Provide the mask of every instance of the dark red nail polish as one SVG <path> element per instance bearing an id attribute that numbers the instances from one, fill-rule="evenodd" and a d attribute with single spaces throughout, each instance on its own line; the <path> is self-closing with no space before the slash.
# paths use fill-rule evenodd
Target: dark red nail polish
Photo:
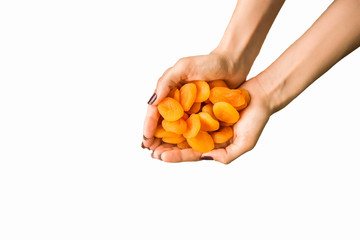
<path id="1" fill-rule="evenodd" d="M 159 158 L 161 160 L 162 160 L 161 155 L 160 153 Z"/>
<path id="2" fill-rule="evenodd" d="M 148 103 L 150 105 L 154 103 L 157 97 L 157 95 L 155 92 L 149 100 Z"/>
<path id="3" fill-rule="evenodd" d="M 148 138 L 143 135 L 143 139 L 146 141 L 150 139 L 151 138 Z"/>
<path id="4" fill-rule="evenodd" d="M 144 150 L 145 147 L 143 143 L 141 143 L 141 146 Z"/>
<path id="5" fill-rule="evenodd" d="M 215 160 L 210 156 L 203 156 L 199 158 L 201 159 L 199 160 Z"/>

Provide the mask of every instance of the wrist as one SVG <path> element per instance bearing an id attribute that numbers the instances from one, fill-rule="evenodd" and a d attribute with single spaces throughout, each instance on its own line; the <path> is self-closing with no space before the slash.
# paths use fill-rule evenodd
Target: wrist
<path id="1" fill-rule="evenodd" d="M 300 83 L 303 82 L 302 70 L 299 71 L 299 64 L 301 61 L 297 62 L 293 62 L 292 65 L 282 64 L 282 62 L 275 61 L 272 65 L 256 76 L 262 89 L 264 90 L 270 111 L 271 113 L 275 113 L 283 108 L 287 105 L 306 88 Z"/>
<path id="2" fill-rule="evenodd" d="M 213 50 L 210 54 L 211 55 L 216 55 L 221 56 L 226 59 L 226 60 L 228 64 L 228 68 L 229 78 L 233 79 L 237 79 L 239 80 L 239 84 L 245 80 L 250 70 L 253 63 L 254 62 L 250 60 L 248 56 L 249 56 L 246 49 L 245 48 L 241 49 L 240 49 L 238 45 L 230 45 L 230 44 L 226 46 L 224 45 L 220 45 Z"/>

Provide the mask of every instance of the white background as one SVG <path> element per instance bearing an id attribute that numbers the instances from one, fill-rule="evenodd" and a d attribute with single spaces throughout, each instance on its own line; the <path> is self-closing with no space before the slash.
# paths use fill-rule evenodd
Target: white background
<path id="1" fill-rule="evenodd" d="M 152 1 L 14 1 L 0 2 L 0 239 L 158 239 L 278 239 L 360 239 L 360 184 L 359 121 L 360 51 L 356 51 L 341 61 L 283 110 L 271 118 L 255 149 L 228 165 L 207 161 L 191 163 L 171 164 L 151 159 L 149 151 L 141 149 L 142 127 L 147 103 L 162 72 L 181 57 L 209 53 L 219 42 L 236 4 L 236 0 L 226 1 L 189 0 L 175 1 L 156 0 Z M 287 1 L 272 28 L 249 76 L 254 76 L 265 68 L 302 34 L 332 1 Z"/>

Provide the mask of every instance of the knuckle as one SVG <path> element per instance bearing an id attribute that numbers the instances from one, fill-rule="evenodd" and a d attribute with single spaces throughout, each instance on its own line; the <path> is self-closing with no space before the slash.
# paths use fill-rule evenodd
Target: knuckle
<path id="1" fill-rule="evenodd" d="M 228 165 L 232 160 L 227 156 L 223 156 L 225 157 L 220 158 L 218 161 L 225 165 Z"/>
<path id="2" fill-rule="evenodd" d="M 248 142 L 245 147 L 246 152 L 249 151 L 250 151 L 255 147 L 256 143 L 257 142 Z"/>
<path id="3" fill-rule="evenodd" d="M 180 58 L 175 65 L 176 68 L 180 70 L 184 69 L 188 66 L 189 62 L 189 58 Z"/>
<path id="4" fill-rule="evenodd" d="M 231 162 L 232 161 L 227 159 L 222 162 L 224 165 L 229 165 Z"/>

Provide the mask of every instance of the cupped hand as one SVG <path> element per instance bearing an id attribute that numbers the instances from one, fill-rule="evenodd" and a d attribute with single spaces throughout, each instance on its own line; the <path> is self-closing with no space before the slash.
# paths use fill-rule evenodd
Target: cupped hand
<path id="1" fill-rule="evenodd" d="M 148 103 L 149 104 L 144 122 L 142 147 L 153 150 L 160 145 L 161 140 L 154 139 L 154 135 L 157 124 L 159 118 L 159 114 L 157 110 L 157 104 L 167 96 L 171 89 L 178 87 L 189 81 L 202 80 L 210 81 L 215 80 L 222 80 L 226 81 L 229 87 L 233 88 L 237 87 L 243 83 L 249 70 L 249 66 L 246 66 L 239 61 L 235 61 L 229 56 L 213 52 L 212 54 L 198 56 L 188 57 L 180 59 L 174 66 L 165 71 L 158 81 L 156 89 L 153 95 L 150 99 Z"/>
<path id="2" fill-rule="evenodd" d="M 182 162 L 187 161 L 214 160 L 226 164 L 231 162 L 246 152 L 251 150 L 256 144 L 272 112 L 269 105 L 269 100 L 267 95 L 264 91 L 258 78 L 253 78 L 244 83 L 241 87 L 247 89 L 251 96 L 251 100 L 247 108 L 240 112 L 240 119 L 234 126 L 234 137 L 227 143 L 222 145 L 218 145 L 217 148 L 207 153 L 200 153 L 190 148 L 182 150 L 171 144 L 160 144 L 160 142 L 154 145 L 153 150 L 153 157 L 168 162 Z"/>

